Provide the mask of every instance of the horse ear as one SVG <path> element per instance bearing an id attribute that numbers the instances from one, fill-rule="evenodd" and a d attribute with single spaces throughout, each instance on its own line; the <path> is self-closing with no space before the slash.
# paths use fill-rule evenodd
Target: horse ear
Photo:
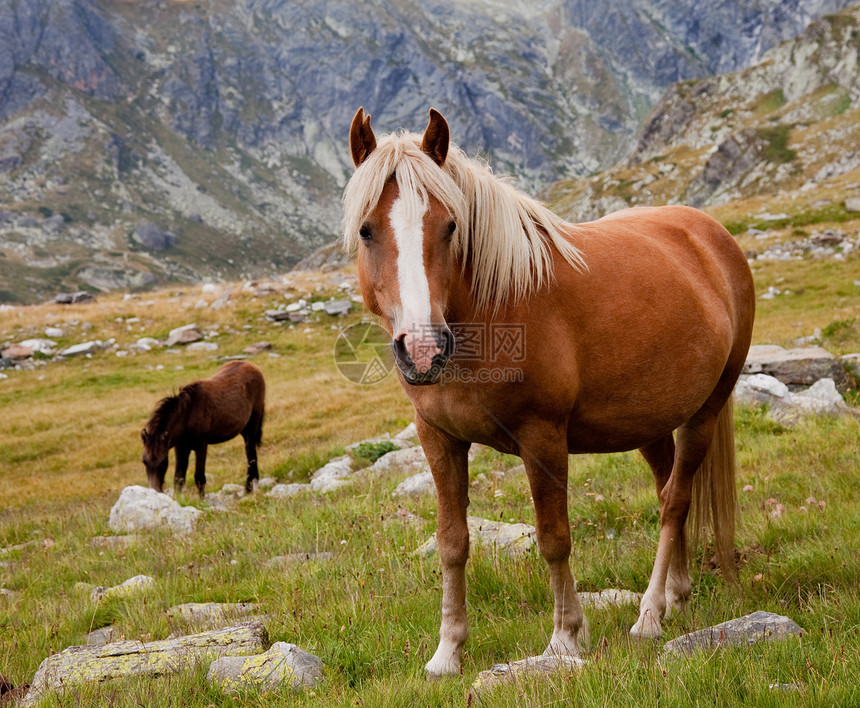
<path id="1" fill-rule="evenodd" d="M 351 153 L 354 164 L 357 167 L 362 164 L 376 147 L 376 139 L 370 124 L 371 120 L 370 114 L 365 115 L 362 106 L 357 111 L 351 123 L 349 139 Z"/>
<path id="2" fill-rule="evenodd" d="M 422 149 L 438 166 L 442 167 L 446 159 L 449 147 L 450 133 L 448 125 L 444 117 L 432 107 L 429 112 L 430 118 L 422 140 Z"/>

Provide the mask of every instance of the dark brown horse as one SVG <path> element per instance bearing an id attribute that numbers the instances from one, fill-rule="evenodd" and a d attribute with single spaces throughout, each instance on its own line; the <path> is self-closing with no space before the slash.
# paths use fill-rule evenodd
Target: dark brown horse
<path id="1" fill-rule="evenodd" d="M 251 492 L 258 478 L 257 447 L 261 441 L 265 396 L 265 382 L 261 371 L 253 364 L 242 361 L 233 361 L 225 364 L 211 377 L 182 386 L 178 394 L 161 400 L 141 433 L 144 449 L 142 460 L 145 466 L 150 487 L 162 492 L 168 464 L 168 451 L 175 446 L 176 459 L 174 481 L 175 490 L 180 492 L 184 484 L 190 453 L 195 452 L 195 482 L 201 497 L 205 487 L 205 464 L 208 445 L 225 442 L 241 434 L 244 440 L 247 462 L 246 492 Z"/>
<path id="2" fill-rule="evenodd" d="M 588 632 L 569 566 L 571 540 L 567 504 L 568 454 L 640 450 L 652 469 L 660 502 L 661 528 L 654 566 L 632 635 L 658 637 L 666 610 L 683 607 L 691 594 L 685 525 L 693 496 L 700 500 L 692 531 L 711 524 L 724 573 L 733 574 L 735 484 L 732 391 L 749 349 L 754 315 L 754 287 L 746 258 L 729 233 L 708 215 L 686 207 L 632 208 L 587 224 L 568 224 L 450 144 L 447 122 L 433 109 L 424 135 L 399 133 L 377 140 L 361 108 L 350 130 L 350 147 L 356 170 L 344 193 L 345 243 L 358 249 L 358 271 L 364 300 L 389 331 L 401 381 L 415 408 L 417 429 L 437 487 L 439 552 L 443 571 L 442 622 L 438 649 L 426 668 L 430 675 L 457 673 L 467 633 L 465 567 L 469 550 L 467 453 L 472 441 L 523 457 L 534 501 L 539 549 L 549 566 L 555 602 L 553 633 L 546 652 L 576 656 Z"/>

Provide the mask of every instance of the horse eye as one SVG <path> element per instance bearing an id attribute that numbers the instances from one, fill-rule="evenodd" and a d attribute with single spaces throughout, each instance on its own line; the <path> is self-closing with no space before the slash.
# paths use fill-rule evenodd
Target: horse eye
<path id="1" fill-rule="evenodd" d="M 370 241 L 372 236 L 370 228 L 365 225 L 360 228 L 359 232 L 360 238 L 364 241 Z"/>
<path id="2" fill-rule="evenodd" d="M 449 236 L 453 235 L 457 227 L 456 222 L 452 221 L 448 224 L 447 232 Z"/>

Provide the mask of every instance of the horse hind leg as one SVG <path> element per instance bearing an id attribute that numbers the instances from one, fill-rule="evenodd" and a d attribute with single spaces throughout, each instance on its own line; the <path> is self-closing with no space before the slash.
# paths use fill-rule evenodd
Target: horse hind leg
<path id="1" fill-rule="evenodd" d="M 262 429 L 262 416 L 254 414 L 242 434 L 244 442 L 247 464 L 247 471 L 245 489 L 245 493 L 250 493 L 256 488 L 259 475 L 257 457 L 257 448 L 261 441 Z"/>
<path id="2" fill-rule="evenodd" d="M 665 617 L 669 617 L 672 613 L 686 610 L 692 590 L 689 572 L 689 556 L 685 529 L 683 525 L 677 541 L 672 553 L 665 588 L 665 598 L 666 604 Z M 658 500 L 672 472 L 675 454 L 674 436 L 670 433 L 662 438 L 639 450 L 651 468 L 654 478 Z"/>
<path id="3" fill-rule="evenodd" d="M 206 459 L 208 446 L 205 444 L 201 444 L 195 451 L 195 483 L 201 499 L 204 495 L 206 481 L 205 470 Z"/>
<path id="4" fill-rule="evenodd" d="M 666 613 L 667 603 L 666 591 L 670 565 L 674 554 L 686 554 L 684 527 L 692 498 L 693 479 L 704 459 L 712 442 L 719 412 L 706 405 L 678 429 L 674 462 L 672 471 L 660 494 L 660 506 L 661 526 L 657 552 L 649 584 L 640 603 L 640 615 L 631 630 L 631 635 L 644 638 L 661 636 L 662 632 L 661 622 Z"/>

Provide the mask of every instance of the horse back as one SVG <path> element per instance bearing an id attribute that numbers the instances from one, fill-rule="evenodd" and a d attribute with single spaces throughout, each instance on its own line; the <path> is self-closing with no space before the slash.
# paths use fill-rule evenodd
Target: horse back
<path id="1" fill-rule="evenodd" d="M 262 421 L 265 405 L 265 380 L 259 368 L 246 361 L 233 361 L 225 364 L 212 376 L 189 385 L 193 392 L 186 429 L 186 435 L 198 437 L 208 443 L 222 442 L 231 439 L 243 431 L 253 416 Z"/>

